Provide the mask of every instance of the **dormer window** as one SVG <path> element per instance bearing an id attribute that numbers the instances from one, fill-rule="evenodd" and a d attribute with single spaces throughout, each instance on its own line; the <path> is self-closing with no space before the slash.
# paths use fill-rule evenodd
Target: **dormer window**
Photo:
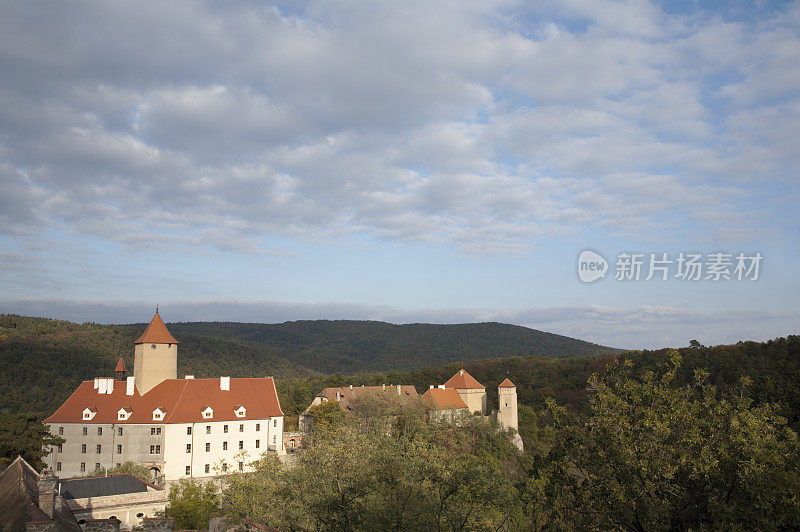
<path id="1" fill-rule="evenodd" d="M 132 409 L 129 407 L 124 407 L 120 409 L 119 409 L 117 413 L 118 415 L 118 421 L 125 421 L 130 417 L 132 413 Z"/>
<path id="2" fill-rule="evenodd" d="M 153 412 L 153 421 L 162 421 L 164 418 L 166 413 L 166 409 L 162 407 L 157 407 Z"/>
<path id="3" fill-rule="evenodd" d="M 201 411 L 201 412 L 203 419 L 209 419 L 213 418 L 213 409 L 209 406 L 205 406 Z"/>
<path id="4" fill-rule="evenodd" d="M 97 412 L 97 411 L 96 407 L 88 407 L 83 410 L 83 415 L 82 419 L 85 420 L 92 420 L 95 416 Z"/>
<path id="5" fill-rule="evenodd" d="M 246 410 L 244 406 L 242 405 L 237 405 L 237 406 L 234 411 L 236 417 L 240 418 L 244 418 L 246 415 Z"/>

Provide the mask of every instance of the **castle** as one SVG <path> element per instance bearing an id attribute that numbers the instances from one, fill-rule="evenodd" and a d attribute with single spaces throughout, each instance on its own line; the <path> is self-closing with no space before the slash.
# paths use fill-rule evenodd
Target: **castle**
<path id="1" fill-rule="evenodd" d="M 284 454 L 283 437 L 284 417 L 273 378 L 235 378 L 227 377 L 196 379 L 190 374 L 181 379 L 177 378 L 177 356 L 178 342 L 170 333 L 157 311 L 143 333 L 134 343 L 134 375 L 129 377 L 123 359 L 118 360 L 114 378 L 98 378 L 83 382 L 54 414 L 44 420 L 52 434 L 60 436 L 67 442 L 54 448 L 49 456 L 49 466 L 59 477 L 84 476 L 101 467 L 109 469 L 128 461 L 148 466 L 156 481 L 170 481 L 184 478 L 207 477 L 235 471 L 247 471 L 249 463 L 266 451 Z"/>
<path id="2" fill-rule="evenodd" d="M 436 386 L 432 385 L 420 398 L 428 410 L 431 419 L 456 422 L 461 415 L 477 414 L 489 417 L 486 388 L 465 370 L 461 369 L 443 385 Z M 350 386 L 324 388 L 299 417 L 300 430 L 306 432 L 311 428 L 310 410 L 317 405 L 328 402 L 337 402 L 342 410 L 348 411 L 353 400 L 360 395 L 367 393 L 388 397 L 393 396 L 411 399 L 417 398 L 417 393 L 413 385 L 383 385 L 375 386 Z M 490 414 L 504 430 L 513 429 L 513 444 L 523 451 L 523 442 L 518 433 L 518 410 L 516 386 L 507 378 L 498 386 L 498 409 Z"/>

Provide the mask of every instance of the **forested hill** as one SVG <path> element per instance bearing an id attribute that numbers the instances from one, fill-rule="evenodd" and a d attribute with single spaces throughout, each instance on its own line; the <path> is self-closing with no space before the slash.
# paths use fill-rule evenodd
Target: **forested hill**
<path id="1" fill-rule="evenodd" d="M 180 343 L 178 375 L 193 374 L 199 377 L 224 375 L 239 376 L 273 375 L 279 379 L 339 372 L 349 374 L 371 371 L 406 370 L 485 358 L 535 355 L 549 357 L 611 353 L 616 350 L 561 336 L 516 326 L 493 323 L 453 325 L 395 325 L 379 322 L 349 321 L 299 321 L 272 325 L 229 323 L 171 323 L 167 326 Z M 39 414 L 49 413 L 66 399 L 82 380 L 104 375 L 111 376 L 118 357 L 122 357 L 131 371 L 133 367 L 133 343 L 147 324 L 125 325 L 78 324 L 65 321 L 0 314 L 0 410 L 29 410 Z"/>
<path id="2" fill-rule="evenodd" d="M 379 321 L 318 320 L 288 322 L 277 324 L 210 322 L 173 323 L 168 326 L 177 339 L 194 335 L 243 342 L 266 349 L 296 364 L 322 373 L 403 370 L 493 357 L 526 356 L 555 357 L 593 355 L 620 352 L 618 350 L 555 334 L 513 325 L 498 323 L 477 323 L 448 325 L 426 324 L 411 324 L 397 325 Z M 135 334 L 143 325 L 130 326 Z"/>

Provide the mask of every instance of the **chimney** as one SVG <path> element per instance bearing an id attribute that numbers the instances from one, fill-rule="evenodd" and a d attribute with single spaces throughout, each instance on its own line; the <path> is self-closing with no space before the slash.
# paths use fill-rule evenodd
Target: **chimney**
<path id="1" fill-rule="evenodd" d="M 105 380 L 107 381 L 106 389 L 106 394 L 112 394 L 115 380 L 113 378 L 109 378 Z"/>
<path id="2" fill-rule="evenodd" d="M 386 384 L 383 384 L 382 386 L 382 390 L 385 391 L 386 387 Z"/>
<path id="3" fill-rule="evenodd" d="M 227 391 L 231 390 L 230 389 L 230 376 L 222 376 L 224 377 L 220 377 L 220 390 Z"/>
<path id="4" fill-rule="evenodd" d="M 195 378 L 194 375 L 185 375 L 185 379 L 187 380 L 191 380 Z"/>
<path id="5" fill-rule="evenodd" d="M 37 484 L 38 484 L 39 498 L 39 508 L 51 519 L 53 518 L 57 494 L 56 489 L 58 479 L 49 469 L 45 469 L 39 477 Z"/>
<path id="6" fill-rule="evenodd" d="M 337 402 L 340 401 L 341 397 L 341 394 L 337 389 L 336 394 L 336 400 Z"/>
<path id="7" fill-rule="evenodd" d="M 438 388 L 443 390 L 445 389 L 445 385 L 438 385 Z"/>
<path id="8" fill-rule="evenodd" d="M 99 378 L 94 378 L 94 382 L 93 387 L 94 389 L 98 389 L 99 383 Z"/>
<path id="9" fill-rule="evenodd" d="M 429 389 L 434 389 L 434 385 L 430 385 Z"/>
<path id="10" fill-rule="evenodd" d="M 402 392 L 401 385 L 397 385 L 397 391 L 398 395 L 402 395 Z"/>
<path id="11" fill-rule="evenodd" d="M 463 375 L 464 372 L 463 369 L 459 371 L 459 375 Z"/>
<path id="12" fill-rule="evenodd" d="M 349 387 L 352 392 L 353 389 L 353 385 L 351 384 L 350 383 Z"/>
<path id="13" fill-rule="evenodd" d="M 107 379 L 103 378 L 99 378 L 101 379 L 98 379 L 98 387 L 97 385 L 98 394 L 106 394 L 107 386 Z"/>
<path id="14" fill-rule="evenodd" d="M 130 396 L 134 395 L 135 383 L 135 377 L 131 376 L 126 378 L 126 395 Z"/>

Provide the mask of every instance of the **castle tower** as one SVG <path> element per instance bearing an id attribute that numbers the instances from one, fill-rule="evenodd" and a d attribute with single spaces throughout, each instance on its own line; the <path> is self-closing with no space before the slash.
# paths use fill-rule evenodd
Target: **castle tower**
<path id="1" fill-rule="evenodd" d="M 126 380 L 127 372 L 124 362 L 123 358 L 119 358 L 117 365 L 115 369 L 115 376 L 116 380 L 122 381 Z"/>
<path id="2" fill-rule="evenodd" d="M 134 343 L 134 378 L 135 386 L 141 395 L 145 394 L 164 380 L 177 378 L 177 342 L 168 330 L 157 312 L 143 333 Z"/>
<path id="3" fill-rule="evenodd" d="M 516 386 L 507 378 L 498 386 L 499 409 L 497 415 L 497 420 L 503 429 L 514 429 L 515 433 L 513 442 L 521 451 L 523 444 L 521 438 L 518 433 L 518 410 Z"/>
<path id="4" fill-rule="evenodd" d="M 471 412 L 483 415 L 487 415 L 487 394 L 484 386 L 475 379 L 465 370 L 461 369 L 443 385 L 447 389 L 452 388 L 456 390 Z"/>

